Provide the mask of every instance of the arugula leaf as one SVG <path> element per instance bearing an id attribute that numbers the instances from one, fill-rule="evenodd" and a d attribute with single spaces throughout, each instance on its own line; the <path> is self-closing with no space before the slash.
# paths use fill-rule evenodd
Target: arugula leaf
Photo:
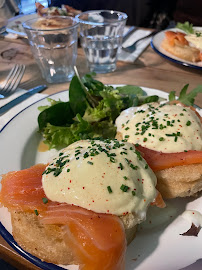
<path id="1" fill-rule="evenodd" d="M 182 93 L 182 96 L 180 92 L 179 101 L 180 101 L 184 104 L 189 106 L 193 106 L 194 104 L 195 96 L 196 98 L 197 94 L 202 93 L 202 85 L 198 85 L 198 86 L 187 94 L 183 94 Z M 182 92 L 184 89 L 183 87 Z M 185 92 L 186 93 L 186 89 Z M 187 87 L 188 89 L 188 86 Z"/>
<path id="2" fill-rule="evenodd" d="M 60 126 L 65 125 L 73 123 L 73 118 L 75 115 L 70 106 L 70 103 L 68 102 L 59 102 L 61 103 L 57 103 L 48 108 L 44 110 L 39 114 L 38 119 L 39 130 L 42 131 L 46 126 L 49 122 L 51 125 Z"/>
<path id="3" fill-rule="evenodd" d="M 172 101 L 176 99 L 176 95 L 175 94 L 176 92 L 175 91 L 171 91 L 169 94 L 169 101 Z"/>
<path id="4" fill-rule="evenodd" d="M 178 22 L 176 26 L 176 28 L 178 28 L 182 30 L 188 34 L 193 34 L 194 33 L 193 24 L 191 24 L 187 21 L 184 23 L 180 23 Z"/>
<path id="5" fill-rule="evenodd" d="M 184 86 L 180 92 L 179 97 L 177 100 L 186 105 L 189 106 L 193 106 L 194 104 L 195 96 L 196 98 L 197 94 L 202 93 L 202 85 L 199 85 L 194 89 L 188 93 L 187 92 L 189 84 L 188 84 Z M 175 96 L 176 91 L 171 91 L 169 95 L 169 101 L 171 101 L 176 100 L 176 94 Z"/>

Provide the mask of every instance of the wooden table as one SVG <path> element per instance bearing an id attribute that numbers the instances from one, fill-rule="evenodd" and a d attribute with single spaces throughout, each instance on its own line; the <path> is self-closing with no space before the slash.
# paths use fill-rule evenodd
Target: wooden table
<path id="1" fill-rule="evenodd" d="M 178 95 L 184 85 L 188 83 L 190 84 L 190 90 L 202 83 L 202 70 L 198 70 L 178 65 L 166 60 L 154 52 L 151 47 L 148 47 L 137 60 L 133 63 L 118 62 L 116 71 L 112 73 L 97 75 L 97 79 L 101 81 L 105 84 L 129 84 L 136 85 L 158 89 L 168 92 L 174 90 L 175 90 Z M 26 39 L 9 40 L 0 37 L 0 81 L 4 79 L 15 62 L 16 63 L 26 64 L 26 71 L 21 83 L 20 87 L 26 90 L 40 84 L 47 84 L 48 88 L 43 93 L 50 94 L 55 93 L 69 88 L 69 83 L 53 84 L 48 84 L 42 77 L 39 69 L 34 60 L 27 41 Z M 24 269 L 39 269 L 24 259 L 16 252 L 0 237 L 0 256 L 19 269 L 27 268 Z M 81 74 L 88 72 L 84 55 L 83 50 L 79 47 L 78 52 L 77 66 L 80 73 Z M 201 95 L 196 98 L 196 104 L 202 108 L 202 97 Z"/>

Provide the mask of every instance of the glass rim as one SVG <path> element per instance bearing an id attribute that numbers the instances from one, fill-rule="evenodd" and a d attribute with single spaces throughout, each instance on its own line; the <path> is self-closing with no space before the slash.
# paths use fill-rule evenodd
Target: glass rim
<path id="1" fill-rule="evenodd" d="M 89 10 L 91 11 L 86 11 L 79 14 L 75 16 L 75 18 L 78 22 L 79 23 L 90 25 L 97 25 L 99 26 L 108 25 L 109 23 L 113 23 L 122 22 L 127 20 L 128 16 L 126 13 L 120 11 L 112 10 Z M 99 12 L 103 12 L 114 13 L 119 14 L 123 16 L 123 18 L 119 20 L 115 19 L 110 22 L 96 22 L 85 20 L 80 19 L 79 17 L 86 14 L 101 13 Z"/>
<path id="2" fill-rule="evenodd" d="M 27 20 L 26 21 L 22 23 L 23 28 L 26 30 L 37 31 L 41 31 L 48 32 L 61 30 L 72 29 L 78 27 L 79 23 L 74 17 L 68 16 L 48 16 L 46 17 L 34 18 Z M 55 18 L 70 19 L 72 20 L 74 24 L 73 25 L 60 28 L 49 29 L 45 29 L 35 28 L 28 25 L 26 24 L 29 22 L 34 21 L 39 19 L 43 19 L 45 18 Z"/>

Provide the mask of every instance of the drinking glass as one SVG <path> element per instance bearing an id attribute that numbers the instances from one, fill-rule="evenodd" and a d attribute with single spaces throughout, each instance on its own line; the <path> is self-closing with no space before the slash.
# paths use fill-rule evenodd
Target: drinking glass
<path id="1" fill-rule="evenodd" d="M 76 18 L 80 24 L 80 40 L 86 56 L 87 61 L 90 71 L 93 71 L 97 73 L 105 73 L 114 71 L 116 69 L 117 55 L 119 49 L 122 44 L 122 40 L 124 28 L 127 18 L 126 14 L 118 11 L 108 10 L 97 10 L 91 11 L 84 12 L 76 16 Z"/>
<path id="2" fill-rule="evenodd" d="M 78 23 L 73 17 L 53 16 L 55 17 L 38 18 L 32 19 L 27 21 L 22 24 L 28 37 L 29 43 L 34 57 L 41 71 L 43 77 L 47 82 L 52 83 L 57 83 L 69 81 L 71 80 L 74 74 L 74 66 L 76 62 L 77 54 L 78 27 Z"/>

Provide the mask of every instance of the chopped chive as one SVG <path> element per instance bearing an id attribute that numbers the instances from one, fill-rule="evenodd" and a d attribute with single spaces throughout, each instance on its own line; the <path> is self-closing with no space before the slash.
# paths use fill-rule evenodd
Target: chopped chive
<path id="1" fill-rule="evenodd" d="M 145 169 L 149 169 L 147 168 L 149 167 L 147 163 L 145 166 Z"/>
<path id="2" fill-rule="evenodd" d="M 48 199 L 46 198 L 42 198 L 42 200 L 44 204 L 48 203 Z"/>
<path id="3" fill-rule="evenodd" d="M 87 161 L 88 164 L 93 165 L 93 162 L 89 161 Z"/>
<path id="4" fill-rule="evenodd" d="M 132 195 L 135 196 L 136 195 L 135 191 L 132 191 Z"/>
<path id="5" fill-rule="evenodd" d="M 123 184 L 122 184 L 120 188 L 123 192 L 127 192 L 129 188 L 129 187 Z"/>
<path id="6" fill-rule="evenodd" d="M 34 211 L 37 217 L 39 215 L 38 211 L 35 209 Z"/>
<path id="7" fill-rule="evenodd" d="M 189 126 L 191 125 L 191 121 L 187 121 L 186 125 Z"/>
<path id="8" fill-rule="evenodd" d="M 110 186 L 107 186 L 108 192 L 111 193 L 112 193 L 112 190 Z"/>
<path id="9" fill-rule="evenodd" d="M 165 140 L 162 136 L 161 138 L 160 136 L 159 141 L 164 141 Z"/>
<path id="10" fill-rule="evenodd" d="M 129 177 L 123 176 L 124 180 L 127 180 L 128 178 Z"/>
<path id="11" fill-rule="evenodd" d="M 67 172 L 70 172 L 70 169 L 68 167 Z"/>
<path id="12" fill-rule="evenodd" d="M 122 171 L 124 167 L 123 167 L 122 163 L 119 163 L 119 166 Z"/>
<path id="13" fill-rule="evenodd" d="M 144 137 L 143 142 L 146 142 L 147 140 L 147 138 L 145 138 Z"/>

